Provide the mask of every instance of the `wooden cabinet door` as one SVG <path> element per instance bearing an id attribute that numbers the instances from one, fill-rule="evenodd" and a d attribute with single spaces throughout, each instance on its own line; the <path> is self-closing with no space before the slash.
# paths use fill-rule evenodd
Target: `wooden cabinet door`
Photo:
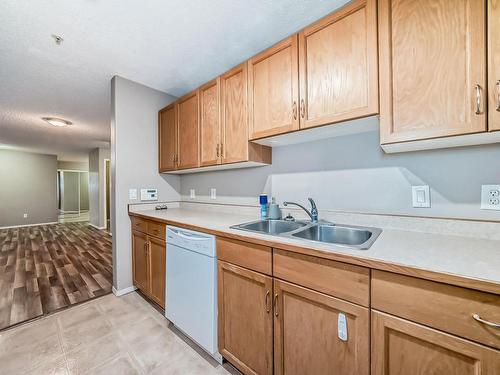
<path id="1" fill-rule="evenodd" d="M 273 373 L 273 323 L 271 307 L 272 287 L 272 278 L 222 261 L 218 261 L 218 302 L 219 350 L 222 355 L 245 374 L 255 374 L 264 375 Z"/>
<path id="2" fill-rule="evenodd" d="M 133 281 L 135 286 L 141 290 L 144 294 L 149 295 L 150 292 L 149 271 L 148 242 L 147 235 L 141 232 L 133 231 L 132 234 L 132 245 L 133 267 Z"/>
<path id="3" fill-rule="evenodd" d="M 436 330 L 395 317 L 374 311 L 372 311 L 372 375 L 393 374 L 418 375 L 441 374 L 471 375 L 494 374 L 500 374 L 500 352 Z"/>
<path id="4" fill-rule="evenodd" d="M 185 96 L 178 101 L 177 106 L 178 130 L 178 155 L 177 168 L 180 169 L 194 168 L 199 166 L 199 121 L 198 90 Z"/>
<path id="5" fill-rule="evenodd" d="M 488 0 L 488 77 L 489 99 L 489 115 L 488 122 L 490 131 L 500 130 L 500 0 Z"/>
<path id="6" fill-rule="evenodd" d="M 338 122 L 371 115 L 378 113 L 377 29 L 376 20 L 376 0 L 355 0 L 338 11 L 304 29 L 299 35 L 300 102 L 300 127 L 305 128 Z"/>
<path id="7" fill-rule="evenodd" d="M 150 279 L 150 296 L 153 301 L 163 308 L 165 308 L 165 297 L 166 275 L 166 245 L 165 241 L 153 237 L 149 237 L 149 259 L 150 265 L 149 269 Z"/>
<path id="8" fill-rule="evenodd" d="M 274 356 L 275 374 L 280 375 L 312 375 L 331 374 L 356 375 L 369 374 L 369 313 L 368 309 L 324 294 L 276 279 L 274 279 L 275 322 L 274 329 Z M 346 318 L 347 328 L 347 336 L 346 341 L 340 340 L 338 326 L 339 314 L 343 314 Z"/>
<path id="9" fill-rule="evenodd" d="M 221 136 L 219 104 L 220 92 L 220 80 L 218 78 L 199 88 L 200 106 L 200 165 L 204 166 L 220 164 L 221 160 L 220 155 L 220 144 Z"/>
<path id="10" fill-rule="evenodd" d="M 248 61 L 248 80 L 249 92 L 248 103 L 250 140 L 289 132 L 299 128 L 298 109 L 299 102 L 298 93 L 298 35 L 294 35 L 254 57 Z"/>
<path id="11" fill-rule="evenodd" d="M 380 108 L 381 143 L 388 143 L 481 132 L 486 130 L 486 95 L 485 6 L 483 0 L 462 0 L 459 6 L 456 2 L 447 0 L 425 0 L 416 2 L 404 0 L 378 0 L 379 8 Z M 477 108 L 476 95 L 479 95 L 479 108 Z"/>
<path id="12" fill-rule="evenodd" d="M 221 145 L 222 161 L 223 164 L 244 161 L 248 160 L 248 122 L 247 99 L 247 64 L 245 63 L 234 68 L 220 77 L 221 95 L 221 110 L 222 136 L 223 140 Z"/>
<path id="13" fill-rule="evenodd" d="M 158 143 L 159 161 L 159 171 L 162 172 L 174 170 L 176 169 L 177 143 L 177 129 L 176 108 L 175 103 L 159 111 Z"/>

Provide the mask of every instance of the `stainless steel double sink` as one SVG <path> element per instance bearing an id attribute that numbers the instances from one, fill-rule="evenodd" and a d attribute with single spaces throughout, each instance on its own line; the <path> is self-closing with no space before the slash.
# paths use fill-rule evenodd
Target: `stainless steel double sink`
<path id="1" fill-rule="evenodd" d="M 299 239 L 353 248 L 361 250 L 368 250 L 383 230 L 378 228 L 351 226 L 336 224 L 324 221 L 313 223 L 309 221 L 264 220 L 259 220 L 230 227 L 232 228 L 252 232 Z"/>

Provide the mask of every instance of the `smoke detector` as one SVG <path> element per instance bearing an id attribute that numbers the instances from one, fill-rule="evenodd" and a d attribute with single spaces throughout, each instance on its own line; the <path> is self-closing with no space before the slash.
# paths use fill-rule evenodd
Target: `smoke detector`
<path id="1" fill-rule="evenodd" d="M 51 35 L 57 45 L 61 45 L 64 40 L 61 36 L 54 34 Z"/>

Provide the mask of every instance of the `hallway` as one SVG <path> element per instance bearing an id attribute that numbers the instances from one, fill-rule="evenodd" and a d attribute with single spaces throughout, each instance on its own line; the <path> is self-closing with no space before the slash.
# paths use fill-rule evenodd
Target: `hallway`
<path id="1" fill-rule="evenodd" d="M 42 315 L 48 314 L 65 307 L 83 302 L 111 292 L 112 282 L 112 260 L 111 237 L 105 232 L 94 228 L 86 223 L 67 223 L 5 229 L 0 230 L 0 329 L 5 328 Z"/>

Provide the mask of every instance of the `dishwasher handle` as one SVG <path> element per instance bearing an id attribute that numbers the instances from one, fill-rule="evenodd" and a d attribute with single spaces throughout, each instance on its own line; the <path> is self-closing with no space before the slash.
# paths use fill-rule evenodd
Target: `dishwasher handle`
<path id="1" fill-rule="evenodd" d="M 203 236 L 201 236 L 187 232 L 186 232 L 171 228 L 168 228 L 168 230 L 172 231 L 175 235 L 188 240 L 201 241 L 209 239 L 209 237 Z"/>

